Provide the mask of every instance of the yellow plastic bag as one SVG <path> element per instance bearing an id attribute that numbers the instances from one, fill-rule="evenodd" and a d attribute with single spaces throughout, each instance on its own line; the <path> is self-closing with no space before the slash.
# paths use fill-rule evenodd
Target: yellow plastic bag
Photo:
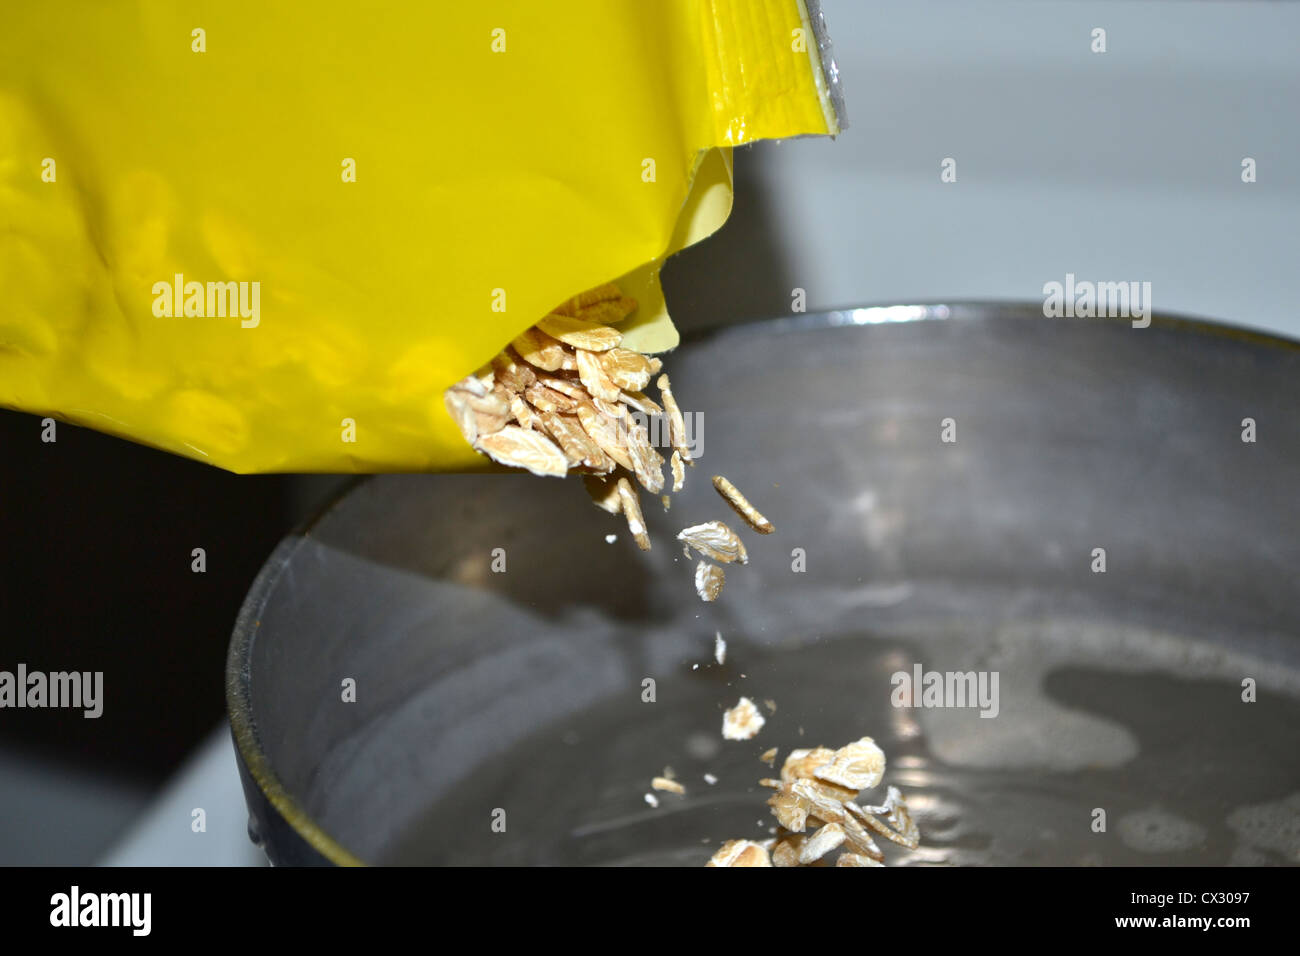
<path id="1" fill-rule="evenodd" d="M 716 230 L 731 209 L 730 147 L 753 139 L 839 132 L 817 43 L 803 0 L 569 0 L 559 3 L 269 4 L 252 0 L 206 5 L 51 1 L 8 8 L 0 41 L 0 405 L 68 420 L 239 472 L 441 470 L 478 464 L 443 407 L 442 392 L 567 296 L 614 279 L 642 303 L 625 343 L 650 353 L 677 344 L 656 278 L 664 257 Z"/>

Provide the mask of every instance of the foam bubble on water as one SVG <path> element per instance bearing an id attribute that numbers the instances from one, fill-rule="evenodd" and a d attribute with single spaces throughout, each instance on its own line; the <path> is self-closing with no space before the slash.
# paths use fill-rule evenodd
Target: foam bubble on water
<path id="1" fill-rule="evenodd" d="M 1029 620 L 1008 619 L 987 636 L 937 634 L 927 638 L 923 663 L 927 669 L 999 672 L 1001 707 L 995 719 L 980 719 L 973 709 L 916 709 L 913 713 L 930 740 L 932 751 L 946 762 L 957 766 L 1007 770 L 1031 768 L 1064 771 L 1120 767 L 1139 757 L 1137 736 L 1113 718 L 1065 707 L 1044 693 L 1043 684 L 1052 672 L 1071 666 L 1094 666 L 1131 674 L 1152 670 L 1153 666 L 1184 678 L 1222 677 L 1236 682 L 1242 674 L 1259 674 L 1284 694 L 1300 690 L 1300 671 L 1266 664 L 1250 655 L 1187 637 L 1106 620 L 1098 621 L 1062 617 Z"/>
<path id="2" fill-rule="evenodd" d="M 1227 824 L 1245 842 L 1254 847 L 1275 851 L 1291 862 L 1300 861 L 1300 793 L 1295 793 L 1279 801 L 1239 807 L 1227 817 Z"/>
<path id="3" fill-rule="evenodd" d="M 1183 851 L 1195 848 L 1206 840 L 1207 830 L 1198 824 L 1157 807 L 1152 807 L 1124 815 L 1118 822 L 1117 830 L 1124 844 L 1131 849 L 1146 853 L 1165 853 Z"/>

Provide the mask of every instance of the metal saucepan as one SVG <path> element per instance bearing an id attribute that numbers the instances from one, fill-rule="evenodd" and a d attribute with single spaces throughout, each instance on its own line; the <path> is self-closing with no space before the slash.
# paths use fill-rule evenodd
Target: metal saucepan
<path id="1" fill-rule="evenodd" d="M 514 474 L 380 477 L 364 481 L 274 553 L 250 593 L 234 633 L 228 668 L 228 702 L 251 810 L 250 829 L 275 863 L 702 864 L 724 839 L 768 836 L 760 752 L 875 737 L 891 760 L 886 779 L 907 793 L 924 838 L 920 851 L 892 853 L 891 864 L 1244 864 L 1300 862 L 1300 416 L 1300 345 L 1205 323 L 1159 317 L 1144 330 L 1120 320 L 1046 319 L 1037 305 L 933 305 L 851 310 L 729 328 L 687 344 L 668 361 L 679 401 L 703 417 L 703 457 L 668 513 L 643 495 L 655 548 L 639 553 L 619 519 L 594 509 L 579 483 Z M 742 528 L 708 482 L 714 473 L 727 474 L 777 525 L 767 538 L 744 531 L 751 562 L 731 568 L 717 604 L 698 601 L 675 531 L 715 517 Z M 998 675 L 998 708 L 908 707 L 894 675 L 925 672 Z M 752 741 L 722 741 L 721 713 L 742 695 L 777 705 Z M 650 808 L 643 795 L 667 765 L 688 788 Z M 711 661 L 716 630 L 730 644 L 725 665 Z M 506 572 L 491 570 L 496 548 L 504 549 Z"/>

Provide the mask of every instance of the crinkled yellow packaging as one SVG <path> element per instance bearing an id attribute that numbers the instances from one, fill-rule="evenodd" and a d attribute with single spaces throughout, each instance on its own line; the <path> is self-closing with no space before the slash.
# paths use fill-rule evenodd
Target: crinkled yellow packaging
<path id="1" fill-rule="evenodd" d="M 444 409 L 442 393 L 565 297 L 614 279 L 642 304 L 625 341 L 646 352 L 676 345 L 656 276 L 665 257 L 717 229 L 731 209 L 730 147 L 760 138 L 837 133 L 836 114 L 812 19 L 802 0 L 568 0 L 564 2 L 276 4 L 250 0 L 203 4 L 55 0 L 8 6 L 0 36 L 0 404 L 88 426 L 238 472 L 446 470 L 478 463 Z"/>

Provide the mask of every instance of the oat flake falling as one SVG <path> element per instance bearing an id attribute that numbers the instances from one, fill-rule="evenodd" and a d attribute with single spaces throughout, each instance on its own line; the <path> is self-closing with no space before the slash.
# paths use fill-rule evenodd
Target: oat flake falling
<path id="1" fill-rule="evenodd" d="M 722 736 L 728 740 L 747 740 L 753 738 L 761 729 L 765 723 L 765 719 L 751 700 L 742 696 L 737 704 L 725 712 L 723 721 Z"/>

